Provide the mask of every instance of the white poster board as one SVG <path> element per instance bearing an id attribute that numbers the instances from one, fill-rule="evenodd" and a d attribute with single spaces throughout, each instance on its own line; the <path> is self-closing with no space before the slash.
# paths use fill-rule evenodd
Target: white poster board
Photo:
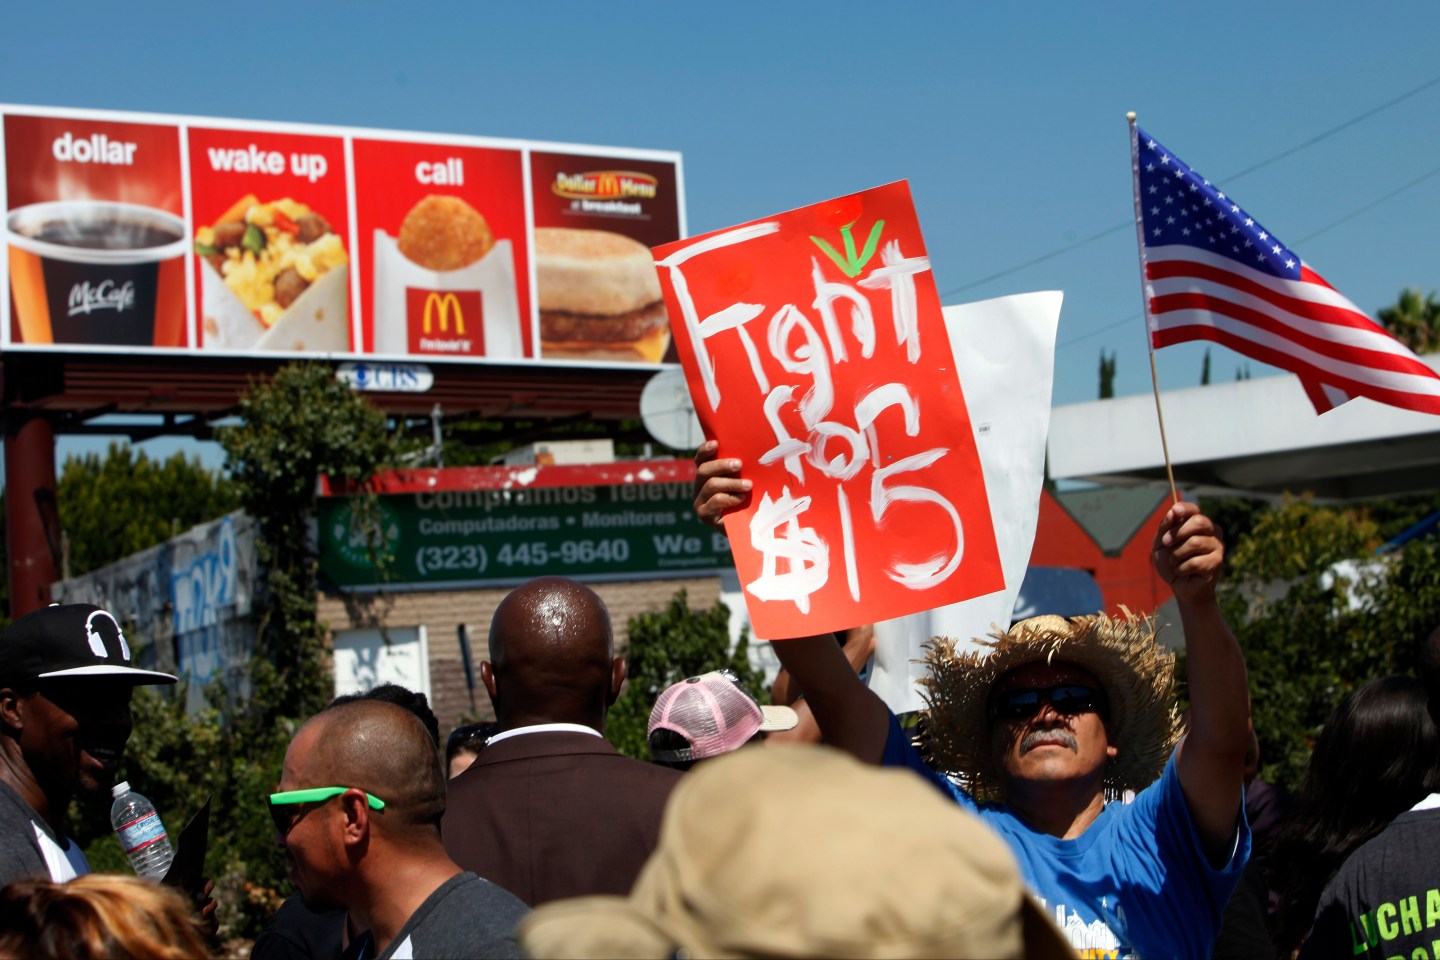
<path id="1" fill-rule="evenodd" d="M 971 639 L 988 635 L 993 625 L 1007 629 L 1033 547 L 1042 488 L 1053 382 L 1055 340 L 1063 294 L 1057 290 L 1017 295 L 944 308 L 945 320 L 975 431 L 1006 587 L 988 595 L 875 625 L 876 651 L 870 685 L 895 713 L 916 710 L 923 706 L 916 682 L 923 674 L 923 645 L 934 635 Z"/>
<path id="2" fill-rule="evenodd" d="M 430 697 L 431 689 L 426 628 L 422 626 L 389 628 L 383 634 L 378 630 L 351 630 L 338 632 L 335 637 L 334 651 L 335 696 L 364 692 L 389 681 Z"/>

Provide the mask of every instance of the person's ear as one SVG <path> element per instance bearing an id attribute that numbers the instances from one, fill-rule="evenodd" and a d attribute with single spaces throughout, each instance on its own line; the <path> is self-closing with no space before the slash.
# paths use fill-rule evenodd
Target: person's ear
<path id="1" fill-rule="evenodd" d="M 7 687 L 0 689 L 0 724 L 7 730 L 17 735 L 23 731 L 24 723 L 24 703 L 27 698 L 14 689 Z"/>
<path id="2" fill-rule="evenodd" d="M 344 816 L 342 832 L 344 842 L 347 847 L 354 847 L 366 842 L 370 827 L 371 810 L 364 792 L 356 788 L 351 788 L 339 799 Z"/>
<path id="3" fill-rule="evenodd" d="M 480 664 L 480 670 L 482 682 L 485 687 L 494 709 L 498 712 L 499 706 L 494 673 L 492 665 L 488 660 L 482 660 Z"/>
<path id="4" fill-rule="evenodd" d="M 1113 759 L 1118 756 L 1118 748 L 1112 744 L 1108 744 L 1106 750 L 1107 758 Z"/>
<path id="5" fill-rule="evenodd" d="M 611 686 L 607 699 L 607 705 L 613 705 L 619 695 L 627 674 L 627 667 L 623 657 L 616 657 L 612 659 Z"/>

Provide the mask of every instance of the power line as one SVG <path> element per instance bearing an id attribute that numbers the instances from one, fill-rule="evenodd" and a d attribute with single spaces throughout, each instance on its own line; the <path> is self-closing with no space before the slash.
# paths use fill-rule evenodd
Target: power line
<path id="1" fill-rule="evenodd" d="M 1440 166 L 1437 166 L 1364 206 L 1340 218 L 1297 240 L 1297 244 L 1302 244 L 1323 234 L 1336 227 L 1353 219 L 1421 183 L 1435 176 L 1440 174 Z"/>
<path id="2" fill-rule="evenodd" d="M 1280 153 L 1227 178 L 1229 180 L 1239 179 L 1268 165 L 1324 140 L 1414 96 L 1440 83 L 1440 75 L 1350 119 Z"/>
<path id="3" fill-rule="evenodd" d="M 1233 182 L 1318 143 L 1440 84 L 1440 75 L 1388 100 L 1276 154 L 1238 172 L 1218 179 L 1227 183 Z M 1054 258 L 1125 229 L 1134 229 L 1133 218 L 1047 253 L 941 293 L 942 298 L 972 289 Z M 1339 221 L 1329 226 L 1339 226 Z"/>
<path id="4" fill-rule="evenodd" d="M 1391 191 L 1296 240 L 1295 246 L 1301 245 L 1375 208 L 1423 182 L 1440 174 L 1440 166 L 1436 166 Z M 1128 316 L 1098 329 L 1074 337 L 1062 343 L 1057 343 L 1057 351 L 1139 319 L 1140 313 L 1133 313 Z"/>
<path id="5" fill-rule="evenodd" d="M 1133 313 L 1128 316 L 1103 327 L 1072 338 L 1062 343 L 1058 343 L 1056 349 L 1058 351 L 1074 345 L 1085 340 L 1123 325 L 1140 319 L 1140 313 Z"/>
<path id="6" fill-rule="evenodd" d="M 956 293 L 965 291 L 1054 258 L 1109 235 L 1127 229 L 1134 230 L 1134 218 L 1116 225 L 1020 264 L 1002 270 L 967 284 L 940 293 L 942 299 Z"/>

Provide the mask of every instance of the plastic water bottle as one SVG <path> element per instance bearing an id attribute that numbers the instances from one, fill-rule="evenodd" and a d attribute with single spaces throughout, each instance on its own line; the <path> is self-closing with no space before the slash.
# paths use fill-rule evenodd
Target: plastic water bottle
<path id="1" fill-rule="evenodd" d="M 158 881 L 164 876 L 174 858 L 174 851 L 164 827 L 151 801 L 130 789 L 128 782 L 121 782 L 112 789 L 113 803 L 111 813 L 112 824 L 121 846 L 135 872 L 141 877 Z"/>

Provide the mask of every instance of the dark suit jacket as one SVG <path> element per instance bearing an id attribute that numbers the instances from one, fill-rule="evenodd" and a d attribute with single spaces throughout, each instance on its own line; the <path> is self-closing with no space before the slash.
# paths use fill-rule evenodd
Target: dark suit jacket
<path id="1" fill-rule="evenodd" d="M 570 732 L 526 733 L 485 747 L 468 770 L 449 782 L 442 834 L 446 850 L 458 865 L 506 889 L 531 907 L 556 899 L 597 894 L 627 895 L 643 864 L 656 846 L 663 807 L 680 774 L 674 770 L 624 757 L 602 738 Z"/>

